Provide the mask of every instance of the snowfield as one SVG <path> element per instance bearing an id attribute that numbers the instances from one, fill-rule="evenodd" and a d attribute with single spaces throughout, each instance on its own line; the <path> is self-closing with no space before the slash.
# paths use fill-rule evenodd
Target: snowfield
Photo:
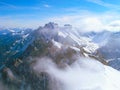
<path id="1" fill-rule="evenodd" d="M 120 72 L 115 69 L 119 70 L 120 65 L 119 50 L 120 32 L 118 33 L 107 32 L 105 31 L 101 33 L 96 33 L 92 32 L 85 35 L 80 33 L 80 32 L 73 28 L 69 25 L 65 25 L 64 27 L 60 27 L 55 23 L 50 22 L 43 27 L 41 27 L 35 30 L 29 29 L 23 30 L 15 29 L 1 30 L 0 35 L 0 47 L 1 45 L 0 52 L 0 61 L 1 59 L 0 68 L 1 71 L 0 76 L 0 90 L 13 90 L 13 88 L 15 88 L 14 90 L 120 90 Z M 4 72 L 6 75 L 6 77 L 4 77 Z M 3 89 L 4 87 L 8 89 Z M 3 83 L 3 81 L 5 82 L 7 83 Z M 18 86 L 20 87 L 22 88 L 18 88 Z M 18 81 L 18 83 L 15 82 Z M 4 56 L 3 54 L 4 51 Z M 109 66 L 106 65 L 111 65 Z M 3 77 L 2 75 L 3 72 Z"/>
<path id="2" fill-rule="evenodd" d="M 68 66 L 64 69 L 60 69 L 50 60 L 45 58 L 45 60 L 43 59 L 38 61 L 34 68 L 37 72 L 40 72 L 40 70 L 43 70 L 49 74 L 52 79 L 50 83 L 52 88 L 52 90 L 120 90 L 120 72 L 108 66 L 104 65 L 99 62 L 95 60 L 89 59 L 81 58 L 74 63 L 70 66 Z"/>

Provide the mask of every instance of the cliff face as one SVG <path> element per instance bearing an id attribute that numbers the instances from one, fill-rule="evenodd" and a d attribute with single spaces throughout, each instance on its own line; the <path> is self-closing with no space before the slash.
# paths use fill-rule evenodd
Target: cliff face
<path id="1" fill-rule="evenodd" d="M 1 63 L 1 79 L 4 84 L 10 89 L 8 90 L 74 90 L 74 88 L 72 89 L 65 88 L 64 84 L 67 85 L 71 85 L 72 83 L 70 84 L 66 80 L 69 75 L 67 74 L 73 75 L 74 79 L 77 80 L 74 76 L 76 76 L 76 74 L 81 74 L 79 73 L 83 71 L 84 75 L 90 72 L 90 76 L 92 73 L 93 77 L 96 74 L 92 72 L 98 72 L 100 73 L 100 77 L 104 77 L 104 75 L 101 76 L 102 73 L 104 73 L 104 65 L 108 65 L 106 61 L 102 55 L 98 50 L 99 46 L 95 43 L 93 43 L 91 39 L 87 37 L 81 36 L 81 34 L 74 30 L 71 25 L 66 25 L 63 27 L 59 27 L 57 24 L 53 23 L 49 23 L 44 26 L 45 27 L 40 27 L 37 29 L 26 33 L 18 34 L 16 34 L 16 38 L 19 35 L 23 38 L 12 41 L 17 43 L 12 43 L 14 50 L 12 49 L 8 49 L 10 53 L 10 59 L 7 55 L 4 57 L 9 59 L 8 60 L 2 59 L 4 63 Z M 10 52 L 16 52 L 14 55 Z M 77 76 L 78 80 L 82 80 L 78 77 L 79 75 Z M 88 70 L 85 73 L 84 70 Z M 78 87 L 77 84 L 74 86 Z M 74 81 L 78 83 L 80 82 L 76 81 Z M 64 79 L 64 75 L 66 76 Z M 81 78 L 85 75 L 79 77 L 81 77 Z M 84 90 L 88 90 L 90 89 L 86 89 Z M 106 89 L 102 89 L 100 90 L 104 90 Z M 11 43 L 10 46 L 8 47 L 11 47 Z M 7 45 L 9 45 L 8 42 Z M 63 80 L 64 82 L 61 81 Z M 98 89 L 93 89 L 96 90 Z"/>

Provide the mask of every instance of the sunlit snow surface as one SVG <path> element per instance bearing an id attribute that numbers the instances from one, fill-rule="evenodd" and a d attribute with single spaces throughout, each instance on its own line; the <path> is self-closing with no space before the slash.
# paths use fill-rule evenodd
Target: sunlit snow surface
<path id="1" fill-rule="evenodd" d="M 120 90 L 120 72 L 108 66 L 104 65 L 96 60 L 91 59 L 89 58 L 89 54 L 91 54 L 95 52 L 100 46 L 105 44 L 107 40 L 108 39 L 101 38 L 102 36 L 106 37 L 106 35 L 109 36 L 109 32 L 108 34 L 104 34 L 103 36 L 99 35 L 99 39 L 96 35 L 95 40 L 93 40 L 87 37 L 81 36 L 74 30 L 65 29 L 65 31 L 63 27 L 63 30 L 54 30 L 49 30 L 49 28 L 43 28 L 43 30 L 39 30 L 39 32 L 40 36 L 44 36 L 45 40 L 51 40 L 51 41 L 53 45 L 54 49 L 59 50 L 63 49 L 63 47 L 68 47 L 73 50 L 78 52 L 82 52 L 81 48 L 84 50 L 83 55 L 87 58 L 81 58 L 81 56 L 78 57 L 78 61 L 77 59 L 72 65 L 67 65 L 67 63 L 61 60 L 62 64 L 64 64 L 62 69 L 55 64 L 54 61 L 49 58 L 39 58 L 37 62 L 33 68 L 35 72 L 39 74 L 39 73 L 44 72 L 48 74 L 50 79 L 49 81 L 48 79 L 49 85 L 47 86 L 46 84 L 46 87 L 49 87 L 49 90 Z M 23 34 L 25 33 L 22 31 L 19 33 L 17 33 L 12 30 L 10 30 L 12 36 L 19 35 L 20 35 L 20 39 L 15 39 L 15 41 L 13 44 L 13 46 L 10 46 L 10 50 L 17 50 L 15 51 L 16 53 L 19 51 L 24 51 L 27 47 L 27 46 L 35 39 L 30 36 L 32 34 L 27 33 Z M 116 43 L 114 41 L 115 46 L 113 44 L 113 47 L 116 47 L 118 45 L 119 39 L 115 39 Z M 112 64 L 118 67 L 119 65 L 116 61 L 115 64 L 113 62 Z M 9 72 L 10 77 L 13 77 L 12 73 L 9 70 L 8 74 Z M 2 89 L 1 82 L 0 81 L 0 90 L 4 90 L 6 89 Z M 7 35 L 4 31 L 3 33 L 3 36 Z M 10 51 L 6 51 L 5 53 L 11 53 Z M 19 48 L 19 45 L 22 45 L 22 48 Z M 109 45 L 110 47 L 111 42 L 106 45 Z M 117 52 L 119 52 L 119 49 L 116 49 Z M 99 43 L 96 41 L 102 41 Z M 110 48 L 109 47 L 107 51 L 109 51 Z M 4 40 L 2 41 L 8 41 L 6 40 L 2 39 Z M 111 56 L 110 54 L 107 55 Z M 118 65 L 118 66 L 116 65 L 117 63 Z M 32 82 L 35 83 L 37 82 Z"/>
<path id="2" fill-rule="evenodd" d="M 41 72 L 41 70 L 42 70 L 48 73 L 52 79 L 50 83 L 51 85 L 52 90 L 120 90 L 120 72 L 108 66 L 106 66 L 95 60 L 89 59 L 81 58 L 74 63 L 70 66 L 66 66 L 66 68 L 64 69 L 60 69 L 49 59 L 44 58 L 40 60 L 38 60 L 38 61 L 34 68 L 36 72 Z"/>

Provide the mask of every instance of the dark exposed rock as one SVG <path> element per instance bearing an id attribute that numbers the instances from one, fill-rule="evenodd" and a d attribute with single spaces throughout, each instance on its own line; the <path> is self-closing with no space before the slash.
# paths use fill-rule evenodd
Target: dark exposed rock
<path id="1" fill-rule="evenodd" d="M 55 83 L 54 80 L 47 72 L 43 71 L 39 72 L 40 73 L 35 73 L 33 66 L 35 66 L 37 62 L 36 58 L 38 58 L 40 59 L 44 57 L 50 58 L 55 65 L 60 69 L 64 69 L 67 65 L 71 65 L 73 63 L 77 60 L 77 56 L 85 57 L 84 54 L 85 53 L 90 57 L 95 59 L 103 63 L 103 64 L 107 64 L 101 56 L 101 59 L 99 54 L 95 54 L 87 53 L 84 49 L 83 51 L 83 46 L 79 46 L 74 40 L 69 37 L 64 38 L 58 35 L 58 31 L 54 29 L 58 29 L 58 25 L 55 23 L 51 22 L 42 27 L 40 27 L 29 34 L 29 35 L 23 42 L 23 39 L 19 39 L 21 40 L 21 43 L 15 44 L 17 45 L 13 48 L 16 50 L 16 48 L 19 52 L 20 53 L 16 53 L 14 50 L 8 54 L 4 57 L 1 61 L 3 60 L 3 62 L 0 63 L 0 65 L 4 65 L 1 68 L 2 76 L 2 81 L 8 86 L 9 90 L 48 90 L 52 90 L 54 89 L 50 88 L 51 82 Z M 10 49 L 11 43 L 10 46 L 4 45 L 3 44 L 4 48 L 0 47 L 2 50 L 1 52 L 0 50 L 1 55 L 5 56 L 6 55 L 1 54 L 4 53 L 2 52 Z M 55 43 L 56 42 L 60 42 L 63 46 L 60 48 L 54 45 Z M 67 25 L 64 26 L 68 29 L 71 29 L 72 27 L 72 26 L 67 24 Z M 73 46 L 79 49 L 79 51 L 77 51 L 69 46 Z M 15 42 L 17 40 L 20 40 L 15 38 Z M 4 59 L 7 60 L 4 62 Z M 21 37 L 22 36 L 18 37 L 21 38 Z"/>

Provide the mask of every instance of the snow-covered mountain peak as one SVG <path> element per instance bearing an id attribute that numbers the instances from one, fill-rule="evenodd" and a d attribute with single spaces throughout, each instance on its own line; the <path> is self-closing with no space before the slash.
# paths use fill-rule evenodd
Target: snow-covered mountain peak
<path id="1" fill-rule="evenodd" d="M 63 45 L 67 45 L 72 47 L 76 47 L 77 45 L 77 49 L 79 46 L 79 48 L 83 47 L 84 50 L 89 53 L 93 53 L 99 48 L 97 44 L 92 42 L 92 40 L 90 38 L 79 35 L 82 34 L 76 30 L 74 29 L 76 28 L 72 28 L 72 26 L 68 24 L 64 25 L 63 27 L 59 27 L 58 24 L 50 22 L 50 23 L 47 24 L 43 27 L 37 29 L 37 31 L 36 35 L 39 37 L 41 37 L 45 40 L 50 40 L 48 41 L 54 40 L 54 41 L 59 43 Z M 56 27 L 57 24 L 57 29 Z"/>
<path id="2" fill-rule="evenodd" d="M 4 80 L 5 82 L 9 82 L 16 83 L 15 85 L 11 84 L 15 89 L 15 90 L 19 90 L 22 88 L 29 90 L 76 90 L 74 89 L 83 90 L 119 90 L 119 85 L 120 77 L 119 79 L 120 72 L 106 65 L 117 66 L 118 69 L 119 67 L 119 63 L 120 59 L 118 58 L 115 63 L 111 62 L 109 65 L 108 63 L 105 59 L 102 54 L 103 54 L 107 56 L 108 52 L 104 54 L 99 50 L 108 51 L 111 53 L 112 50 L 107 47 L 108 48 L 104 47 L 101 48 L 99 44 L 99 40 L 103 41 L 106 36 L 107 36 L 108 43 L 109 42 L 107 46 L 114 46 L 117 48 L 111 48 L 114 50 L 118 53 L 119 53 L 119 45 L 115 44 L 120 41 L 119 33 L 115 33 L 107 32 L 97 33 L 93 32 L 84 34 L 84 35 L 79 32 L 81 31 L 77 29 L 68 24 L 64 25 L 63 27 L 58 26 L 58 24 L 51 22 L 44 26 L 39 28 L 35 30 L 28 29 L 24 30 L 16 29 L 7 29 L 2 31 L 1 29 L 0 34 L 0 61 L 1 59 L 0 66 L 0 71 L 2 71 L 2 74 L 6 74 L 8 75 L 4 78 L 9 78 Z M 16 85 L 21 87 L 20 89 L 16 88 Z M 111 44 L 111 43 L 113 39 L 114 43 Z M 113 54 L 114 57 L 114 51 L 112 54 Z"/>

